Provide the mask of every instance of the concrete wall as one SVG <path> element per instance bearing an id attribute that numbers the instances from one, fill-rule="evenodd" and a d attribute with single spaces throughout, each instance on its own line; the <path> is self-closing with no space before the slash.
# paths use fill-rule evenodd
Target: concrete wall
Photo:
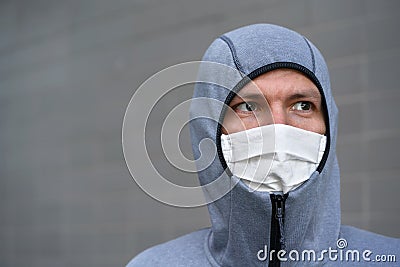
<path id="1" fill-rule="evenodd" d="M 384 234 L 400 237 L 399 175 L 400 167 L 397 155 L 400 150 L 399 90 L 398 86 L 400 51 L 399 18 L 400 2 L 396 0 L 375 1 L 371 0 L 297 0 L 199 1 L 173 0 L 59 1 L 41 0 L 37 1 L 0 1 L 0 258 L 0 266 L 123 266 L 137 253 L 150 246 L 209 225 L 208 213 L 205 208 L 183 209 L 163 205 L 148 196 L 132 181 L 123 158 L 121 144 L 121 129 L 124 112 L 135 89 L 155 72 L 173 64 L 199 59 L 212 40 L 221 34 L 236 27 L 257 22 L 268 22 L 290 27 L 304 34 L 316 44 L 325 56 L 331 72 L 331 82 L 340 112 L 338 155 L 342 173 L 342 222 Z"/>

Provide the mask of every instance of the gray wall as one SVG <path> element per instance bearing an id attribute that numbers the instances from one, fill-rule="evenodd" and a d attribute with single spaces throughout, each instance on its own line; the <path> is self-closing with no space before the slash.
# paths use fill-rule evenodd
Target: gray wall
<path id="1" fill-rule="evenodd" d="M 332 85 L 340 112 L 338 155 L 342 173 L 342 222 L 383 234 L 400 237 L 399 173 L 400 129 L 399 111 L 400 93 L 398 86 L 400 51 L 399 18 L 400 2 L 396 0 L 335 0 L 298 0 L 198 1 L 176 0 L 59 1 L 42 0 L 38 1 L 0 1 L 0 256 L 0 266 L 123 266 L 133 255 L 148 247 L 210 224 L 206 208 L 184 209 L 163 205 L 149 197 L 132 181 L 123 158 L 121 144 L 121 127 L 125 109 L 135 89 L 152 74 L 172 64 L 199 59 L 212 40 L 224 32 L 243 25 L 259 22 L 270 22 L 293 28 L 310 38 L 325 55 L 331 72 Z"/>

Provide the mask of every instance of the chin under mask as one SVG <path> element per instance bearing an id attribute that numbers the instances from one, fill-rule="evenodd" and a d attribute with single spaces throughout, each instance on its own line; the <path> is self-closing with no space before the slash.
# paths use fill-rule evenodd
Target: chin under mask
<path id="1" fill-rule="evenodd" d="M 308 179 L 317 168 L 321 160 L 325 150 L 326 144 L 326 136 L 287 125 L 277 124 L 272 124 L 243 131 L 227 135 L 221 135 L 221 142 L 222 150 L 226 163 L 233 175 L 239 178 L 252 189 L 257 191 L 280 192 L 286 193 L 296 188 Z"/>

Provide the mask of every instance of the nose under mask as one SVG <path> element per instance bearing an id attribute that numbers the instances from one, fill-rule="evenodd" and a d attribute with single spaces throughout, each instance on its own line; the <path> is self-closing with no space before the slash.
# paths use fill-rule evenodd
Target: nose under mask
<path id="1" fill-rule="evenodd" d="M 221 144 L 222 150 L 226 163 L 233 175 L 239 178 L 253 190 L 272 192 L 281 192 L 286 193 L 296 188 L 309 179 L 312 174 L 317 168 L 321 160 L 325 150 L 326 144 L 326 136 L 317 133 L 286 125 L 278 124 L 271 124 L 227 135 L 221 135 Z"/>

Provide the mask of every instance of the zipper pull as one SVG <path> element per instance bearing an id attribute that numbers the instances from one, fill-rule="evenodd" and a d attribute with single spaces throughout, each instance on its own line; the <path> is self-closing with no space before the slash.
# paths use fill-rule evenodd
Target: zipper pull
<path id="1" fill-rule="evenodd" d="M 281 247 L 281 249 L 285 249 L 284 221 L 284 197 L 280 195 L 277 195 L 276 198 L 275 206 L 276 208 L 276 219 L 278 220 L 278 224 L 280 232 L 280 236 L 279 240 Z"/>
<path id="2" fill-rule="evenodd" d="M 286 249 L 284 233 L 284 227 L 285 205 L 285 201 L 288 195 L 288 194 L 283 195 L 277 194 L 270 194 L 272 209 L 271 224 L 270 247 L 270 251 L 273 250 L 277 252 L 281 250 L 285 250 Z M 268 266 L 279 267 L 280 265 L 280 260 L 276 257 L 270 257 Z"/>
<path id="3" fill-rule="evenodd" d="M 276 212 L 275 217 L 278 222 L 279 231 L 280 233 L 279 237 L 279 241 L 281 249 L 285 249 L 285 234 L 284 221 L 285 212 L 284 208 L 285 204 L 285 197 L 281 195 L 275 195 L 275 208 Z"/>

